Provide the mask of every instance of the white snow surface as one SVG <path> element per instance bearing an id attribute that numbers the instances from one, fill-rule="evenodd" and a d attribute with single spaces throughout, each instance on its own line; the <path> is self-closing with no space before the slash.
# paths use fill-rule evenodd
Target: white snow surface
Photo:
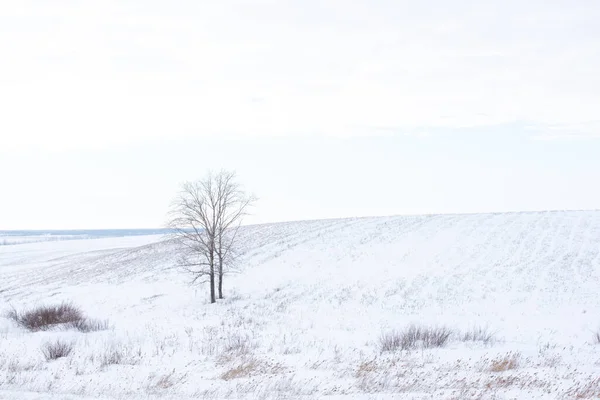
<path id="1" fill-rule="evenodd" d="M 86 333 L 60 328 L 39 332 L 27 332 L 3 314 L 0 318 L 0 399 L 256 399 L 553 399 L 600 398 L 600 346 L 593 336 L 600 331 L 600 211 L 553 212 L 383 217 L 293 222 L 243 227 L 240 239 L 242 253 L 236 271 L 225 277 L 225 299 L 209 305 L 206 285 L 190 285 L 191 277 L 176 266 L 176 247 L 159 235 L 36 243 L 0 247 L 0 312 L 68 301 L 78 305 L 89 317 L 109 320 L 110 330 Z M 412 324 L 433 327 L 445 326 L 455 332 L 445 347 L 382 353 L 379 342 L 383 334 L 402 330 Z M 57 339 L 74 344 L 70 356 L 46 362 L 40 347 Z M 475 327 L 487 327 L 497 339 L 489 343 L 462 341 L 460 333 Z M 515 368 L 493 372 L 493 366 L 513 357 Z"/>

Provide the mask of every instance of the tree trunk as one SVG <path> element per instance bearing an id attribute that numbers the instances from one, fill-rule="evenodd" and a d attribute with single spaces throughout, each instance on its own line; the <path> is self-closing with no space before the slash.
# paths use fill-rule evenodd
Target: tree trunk
<path id="1" fill-rule="evenodd" d="M 218 291 L 219 299 L 223 299 L 223 292 L 222 288 L 223 284 L 223 262 L 221 258 L 219 260 L 218 280 Z"/>
<path id="2" fill-rule="evenodd" d="M 218 293 L 219 299 L 223 299 L 223 293 L 222 289 L 223 283 L 223 254 L 222 235 L 222 231 L 219 232 L 218 241 L 218 249 L 219 249 L 217 254 L 218 258 Z"/>
<path id="3" fill-rule="evenodd" d="M 209 273 L 210 277 L 210 296 L 211 304 L 216 302 L 215 291 L 215 275 L 214 260 L 214 256 L 212 253 L 210 256 L 210 267 L 209 265 L 210 271 Z"/>
<path id="4" fill-rule="evenodd" d="M 210 294 L 211 300 L 210 298 L 211 303 L 215 303 L 216 302 L 215 293 L 215 278 L 214 273 L 211 273 L 210 278 Z"/>

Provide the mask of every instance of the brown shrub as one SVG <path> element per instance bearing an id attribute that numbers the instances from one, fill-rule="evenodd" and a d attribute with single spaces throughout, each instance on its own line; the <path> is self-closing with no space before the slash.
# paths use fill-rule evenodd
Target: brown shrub
<path id="1" fill-rule="evenodd" d="M 62 304 L 50 306 L 42 306 L 31 309 L 24 312 L 20 313 L 13 309 L 6 315 L 20 326 L 30 331 L 34 331 L 46 330 L 60 324 L 74 323 L 83 319 L 83 315 L 80 309 L 70 303 L 62 303 Z"/>
<path id="2" fill-rule="evenodd" d="M 17 323 L 21 327 L 33 332 L 47 330 L 57 326 L 61 325 L 68 329 L 75 329 L 84 333 L 95 331 L 105 330 L 109 328 L 108 320 L 101 320 L 87 319 L 79 308 L 71 303 L 62 303 L 57 305 L 43 306 L 36 307 L 23 312 L 19 312 L 13 308 L 5 315 L 10 319 Z"/>

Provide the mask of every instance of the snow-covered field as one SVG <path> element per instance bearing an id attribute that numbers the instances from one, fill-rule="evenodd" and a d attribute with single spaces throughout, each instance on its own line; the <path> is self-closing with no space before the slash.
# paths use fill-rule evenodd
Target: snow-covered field
<path id="1" fill-rule="evenodd" d="M 295 222 L 245 227 L 241 241 L 244 246 L 238 272 L 227 277 L 224 300 L 210 306 L 204 287 L 189 286 L 190 276 L 175 268 L 175 248 L 159 236 L 148 236 L 36 243 L 0 247 L 0 312 L 71 300 L 91 317 L 109 320 L 110 330 L 86 333 L 63 329 L 32 333 L 18 327 L 8 318 L 0 317 L 0 399 L 243 399 L 553 399 L 600 398 L 600 345 L 594 342 L 594 333 L 600 330 L 600 211 L 392 217 Z M 445 326 L 456 332 L 444 348 L 381 352 L 380 337 L 411 325 Z M 46 362 L 40 347 L 57 338 L 74 344 L 70 356 Z M 497 339 L 488 343 L 461 340 L 461 333 L 476 327 L 487 327 Z"/>
<path id="2" fill-rule="evenodd" d="M 3 232 L 0 232 L 0 246 L 42 242 L 51 241 L 71 240 L 78 239 L 85 239 L 88 237 L 84 237 L 73 235 L 15 235 Z"/>
<path id="3" fill-rule="evenodd" d="M 129 230 L 119 229 L 117 230 L 78 230 L 48 231 L 4 231 L 0 230 L 0 246 L 9 245 L 15 245 L 27 243 L 33 243 L 51 241 L 76 240 L 115 237 L 136 236 L 162 234 L 166 232 L 165 228 L 153 230 L 145 229 L 135 229 Z"/>

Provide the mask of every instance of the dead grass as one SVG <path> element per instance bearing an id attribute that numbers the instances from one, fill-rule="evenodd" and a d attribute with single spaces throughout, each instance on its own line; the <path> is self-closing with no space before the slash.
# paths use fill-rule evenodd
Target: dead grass
<path id="1" fill-rule="evenodd" d="M 565 394 L 567 398 L 578 399 L 596 399 L 600 398 L 600 378 L 595 378 L 585 384 L 581 385 L 577 385 L 569 389 Z"/>
<path id="2" fill-rule="evenodd" d="M 378 356 L 368 359 L 363 359 L 354 369 L 355 386 L 361 393 L 401 392 L 420 391 L 425 390 L 422 375 L 430 372 L 425 372 L 428 368 L 425 364 L 425 359 L 421 356 L 416 356 L 412 357 L 406 354 L 394 353 L 396 354 Z"/>
<path id="3" fill-rule="evenodd" d="M 593 339 L 595 344 L 600 344 L 600 330 L 594 333 Z"/>
<path id="4" fill-rule="evenodd" d="M 403 341 L 403 336 L 401 332 L 395 331 L 390 331 L 392 332 L 382 333 L 379 339 L 379 346 L 381 352 L 392 352 L 400 349 L 404 350 L 405 344 Z"/>
<path id="5" fill-rule="evenodd" d="M 497 375 L 490 378 L 485 384 L 486 389 L 490 390 L 494 390 L 500 388 L 508 388 L 516 385 L 519 381 L 518 377 L 512 376 L 507 376 Z"/>
<path id="6" fill-rule="evenodd" d="M 260 375 L 275 375 L 284 371 L 286 369 L 280 364 L 258 359 L 252 356 L 250 357 L 245 357 L 219 376 L 223 380 L 228 381 L 236 379 L 245 378 Z"/>
<path id="7" fill-rule="evenodd" d="M 175 385 L 175 384 L 172 379 L 172 378 L 174 371 L 173 372 L 173 373 L 163 375 L 163 376 L 159 377 L 159 378 L 156 383 L 156 387 L 164 390 L 169 388 Z"/>
<path id="8" fill-rule="evenodd" d="M 361 362 L 358 367 L 356 372 L 355 373 L 355 377 L 357 378 L 361 378 L 378 371 L 378 365 L 375 359 L 367 361 L 365 361 Z"/>
<path id="9" fill-rule="evenodd" d="M 256 345 L 248 335 L 235 334 L 228 337 L 224 349 L 225 353 L 232 353 L 238 355 L 246 355 L 251 353 L 256 347 Z"/>
<path id="10" fill-rule="evenodd" d="M 444 347 L 447 343 L 452 335 L 452 331 L 444 327 L 423 327 L 412 325 L 403 331 L 394 331 L 382 334 L 379 340 L 380 352 L 391 352 L 399 350 L 411 350 L 419 347 L 424 348 L 435 348 Z"/>
<path id="11" fill-rule="evenodd" d="M 142 350 L 141 346 L 129 346 L 119 343 L 106 343 L 101 353 L 92 353 L 87 356 L 87 361 L 92 364 L 98 364 L 102 368 L 108 367 L 112 365 L 138 365 L 142 356 Z"/>
<path id="12" fill-rule="evenodd" d="M 465 332 L 460 336 L 460 340 L 464 342 L 480 342 L 487 345 L 496 342 L 496 333 L 491 331 L 486 327 L 475 327 L 470 330 Z"/>
<path id="13" fill-rule="evenodd" d="M 108 330 L 109 328 L 109 324 L 108 320 L 85 319 L 81 319 L 67 324 L 67 328 L 71 328 L 84 333 L 94 332 Z"/>
<path id="14" fill-rule="evenodd" d="M 503 372 L 516 369 L 519 365 L 520 357 L 520 353 L 509 353 L 501 357 L 491 360 L 489 367 L 489 371 L 494 372 Z"/>
<path id="15" fill-rule="evenodd" d="M 55 341 L 44 344 L 41 349 L 43 355 L 47 361 L 55 360 L 59 358 L 66 357 L 72 352 L 74 346 L 73 343 L 59 340 Z"/>
<path id="16" fill-rule="evenodd" d="M 187 378 L 187 374 L 177 374 L 175 368 L 171 372 L 159 376 L 153 375 L 149 377 L 150 383 L 146 386 L 147 391 L 152 392 L 156 392 L 169 389 L 178 385 L 185 381 Z"/>
<path id="17" fill-rule="evenodd" d="M 7 317 L 15 322 L 20 326 L 32 332 L 43 330 L 47 330 L 57 325 L 77 322 L 83 319 L 83 314 L 79 308 L 70 303 L 62 303 L 58 305 L 46 306 L 41 306 L 22 312 L 18 312 L 15 308 L 7 313 Z"/>
<path id="18" fill-rule="evenodd" d="M 363 393 L 378 394 L 382 392 L 409 392 L 423 389 L 422 385 L 423 381 L 418 377 L 423 373 L 422 369 L 423 365 L 399 358 L 395 357 L 391 358 L 384 357 L 361 362 L 355 371 L 354 375 L 356 388 Z"/>
<path id="19" fill-rule="evenodd" d="M 220 378 L 226 381 L 245 377 L 249 377 L 257 370 L 259 365 L 257 359 L 252 358 L 244 361 L 232 368 L 223 373 Z"/>
<path id="20" fill-rule="evenodd" d="M 112 347 L 105 350 L 105 352 L 101 355 L 100 360 L 100 367 L 106 367 L 112 365 L 118 365 L 123 363 L 124 356 L 123 352 L 120 348 Z"/>
<path id="21" fill-rule="evenodd" d="M 88 332 L 104 330 L 108 329 L 108 321 L 95 320 L 86 318 L 80 308 L 68 302 L 54 305 L 39 306 L 22 312 L 20 312 L 13 308 L 5 315 L 10 319 L 23 328 L 33 332 L 49 330 L 55 327 L 60 326 L 70 329 L 75 329 L 81 332 L 88 333 Z"/>

